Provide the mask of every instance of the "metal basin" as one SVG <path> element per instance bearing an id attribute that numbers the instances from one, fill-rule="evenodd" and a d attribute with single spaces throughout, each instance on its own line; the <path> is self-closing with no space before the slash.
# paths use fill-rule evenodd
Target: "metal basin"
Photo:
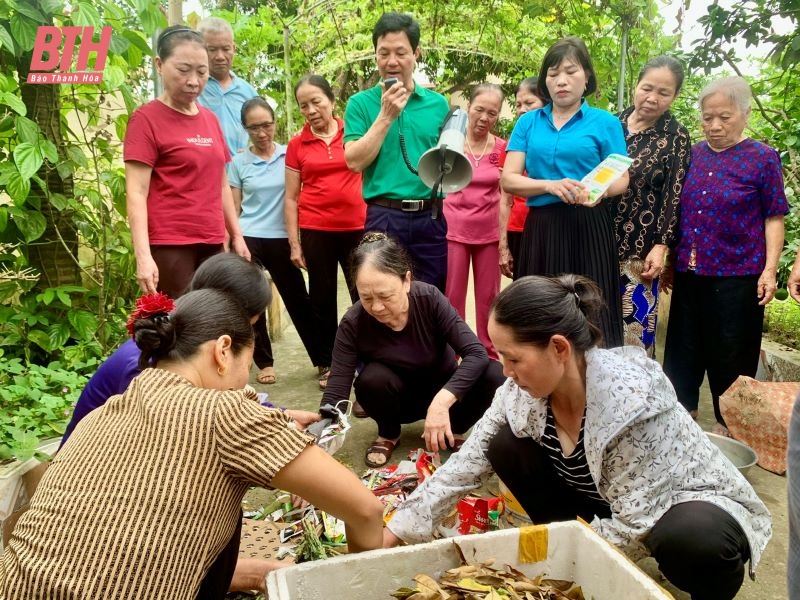
<path id="1" fill-rule="evenodd" d="M 710 441 L 719 448 L 722 452 L 740 471 L 745 476 L 749 470 L 757 461 L 757 455 L 755 451 L 745 444 L 731 438 L 707 432 L 706 434 Z"/>

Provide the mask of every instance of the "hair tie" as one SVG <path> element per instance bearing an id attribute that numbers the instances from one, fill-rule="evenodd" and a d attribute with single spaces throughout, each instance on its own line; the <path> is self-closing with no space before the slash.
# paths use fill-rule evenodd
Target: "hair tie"
<path id="1" fill-rule="evenodd" d="M 154 319 L 159 324 L 169 321 L 169 313 L 175 309 L 174 301 L 165 294 L 157 291 L 156 293 L 146 294 L 140 297 L 136 301 L 136 308 L 129 317 L 126 324 L 128 332 L 130 336 L 134 336 L 134 322 L 140 319 Z"/>
<path id="2" fill-rule="evenodd" d="M 573 294 L 576 300 L 578 308 L 579 306 L 580 308 L 581 300 L 581 299 L 577 292 L 573 292 Z"/>

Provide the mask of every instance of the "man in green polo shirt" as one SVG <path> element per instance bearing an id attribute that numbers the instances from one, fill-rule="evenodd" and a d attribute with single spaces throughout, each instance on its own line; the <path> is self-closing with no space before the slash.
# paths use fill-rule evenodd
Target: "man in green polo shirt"
<path id="1" fill-rule="evenodd" d="M 407 14 L 388 12 L 379 19 L 373 30 L 373 42 L 381 83 L 350 98 L 345 111 L 345 158 L 351 170 L 362 173 L 364 199 L 368 204 L 365 230 L 370 231 L 384 231 L 396 238 L 409 252 L 413 262 L 415 279 L 435 285 L 444 293 L 447 267 L 446 223 L 442 215 L 432 220 L 430 197 L 432 193 L 415 172 L 421 154 L 437 145 L 440 125 L 448 113 L 449 107 L 445 97 L 414 83 L 413 75 L 420 52 L 419 46 L 420 30 L 418 22 Z M 387 85 L 383 81 L 392 79 L 397 82 Z"/>

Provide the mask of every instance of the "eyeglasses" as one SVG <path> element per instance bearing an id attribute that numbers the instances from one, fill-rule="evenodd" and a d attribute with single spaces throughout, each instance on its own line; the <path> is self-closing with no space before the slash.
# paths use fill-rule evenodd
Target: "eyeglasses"
<path id="1" fill-rule="evenodd" d="M 267 122 L 256 124 L 250 125 L 245 127 L 246 130 L 251 133 L 256 133 L 260 131 L 267 131 L 271 129 L 275 126 L 275 121 L 271 122 Z"/>

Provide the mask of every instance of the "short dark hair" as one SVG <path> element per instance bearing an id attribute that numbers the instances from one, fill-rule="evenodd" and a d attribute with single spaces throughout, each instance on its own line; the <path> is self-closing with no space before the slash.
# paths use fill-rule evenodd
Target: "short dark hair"
<path id="1" fill-rule="evenodd" d="M 240 115 L 241 121 L 243 126 L 246 126 L 246 117 L 249 112 L 255 108 L 260 107 L 266 109 L 270 114 L 273 120 L 275 119 L 275 115 L 274 110 L 266 100 L 260 96 L 256 96 L 244 102 L 241 108 Z"/>
<path id="2" fill-rule="evenodd" d="M 256 263 L 248 260 L 234 253 L 219 253 L 208 258 L 199 266 L 194 275 L 187 291 L 195 291 L 201 289 L 214 289 L 229 293 L 240 303 L 245 311 L 251 318 L 259 315 L 264 312 L 271 301 L 272 293 L 262 268 Z"/>
<path id="3" fill-rule="evenodd" d="M 206 43 L 201 33 L 184 25 L 173 25 L 163 30 L 160 34 L 157 41 L 156 48 L 158 57 L 163 61 L 167 60 L 174 52 L 176 47 L 182 43 L 191 42 L 196 43 L 206 49 Z"/>
<path id="4" fill-rule="evenodd" d="M 231 336 L 231 350 L 237 357 L 243 348 L 252 346 L 254 342 L 254 335 L 249 316 L 238 301 L 228 293 L 212 289 L 203 289 L 187 293 L 175 301 L 175 309 L 167 316 L 162 315 L 144 319 L 137 319 L 133 325 L 133 339 L 142 352 L 139 359 L 139 369 L 157 365 L 162 360 L 185 361 L 195 355 L 201 345 L 208 341 L 227 335 Z"/>
<path id="5" fill-rule="evenodd" d="M 520 93 L 523 89 L 526 90 L 537 97 L 545 104 L 547 100 L 541 95 L 541 93 L 538 88 L 537 84 L 539 78 L 535 76 L 524 78 L 518 85 L 517 85 L 514 92 L 515 96 Z"/>
<path id="6" fill-rule="evenodd" d="M 405 279 L 406 273 L 412 271 L 412 264 L 408 252 L 398 243 L 384 232 L 373 232 L 366 232 L 357 247 L 352 251 L 350 259 L 350 271 L 351 279 L 354 283 L 362 267 L 369 263 L 379 272 L 397 276 L 401 279 Z"/>
<path id="7" fill-rule="evenodd" d="M 602 334 L 598 324 L 600 314 L 604 306 L 600 289 L 591 279 L 581 276 L 568 274 L 556 277 L 526 276 L 515 281 L 500 292 L 492 303 L 491 314 L 496 323 L 511 330 L 513 338 L 518 343 L 544 347 L 554 335 L 564 335 L 578 352 L 583 352 L 602 342 Z"/>
<path id="8" fill-rule="evenodd" d="M 670 56 L 662 55 L 649 61 L 643 66 L 638 75 L 637 82 L 638 84 L 650 70 L 661 68 L 666 68 L 670 70 L 675 80 L 676 86 L 676 94 L 681 90 L 685 76 L 682 64 L 676 59 Z"/>
<path id="9" fill-rule="evenodd" d="M 595 92 L 597 88 L 596 74 L 586 45 L 580 38 L 570 36 L 559 40 L 549 48 L 543 59 L 537 83 L 537 88 L 541 97 L 547 102 L 552 100 L 546 84 L 547 71 L 551 68 L 556 67 L 565 59 L 573 59 L 582 67 L 587 76 L 587 86 L 583 93 L 584 97 Z"/>
<path id="10" fill-rule="evenodd" d="M 323 76 L 316 74 L 308 74 L 301 78 L 294 87 L 294 94 L 297 99 L 297 93 L 300 87 L 304 85 L 310 85 L 320 89 L 327 98 L 333 103 L 335 103 L 335 96 L 332 88 L 330 84 Z"/>
<path id="11" fill-rule="evenodd" d="M 374 50 L 377 50 L 377 44 L 379 39 L 388 33 L 402 32 L 406 34 L 410 43 L 412 50 L 415 52 L 419 44 L 420 36 L 420 28 L 419 24 L 410 14 L 395 12 L 387 12 L 380 17 L 373 29 L 372 38 Z"/>

